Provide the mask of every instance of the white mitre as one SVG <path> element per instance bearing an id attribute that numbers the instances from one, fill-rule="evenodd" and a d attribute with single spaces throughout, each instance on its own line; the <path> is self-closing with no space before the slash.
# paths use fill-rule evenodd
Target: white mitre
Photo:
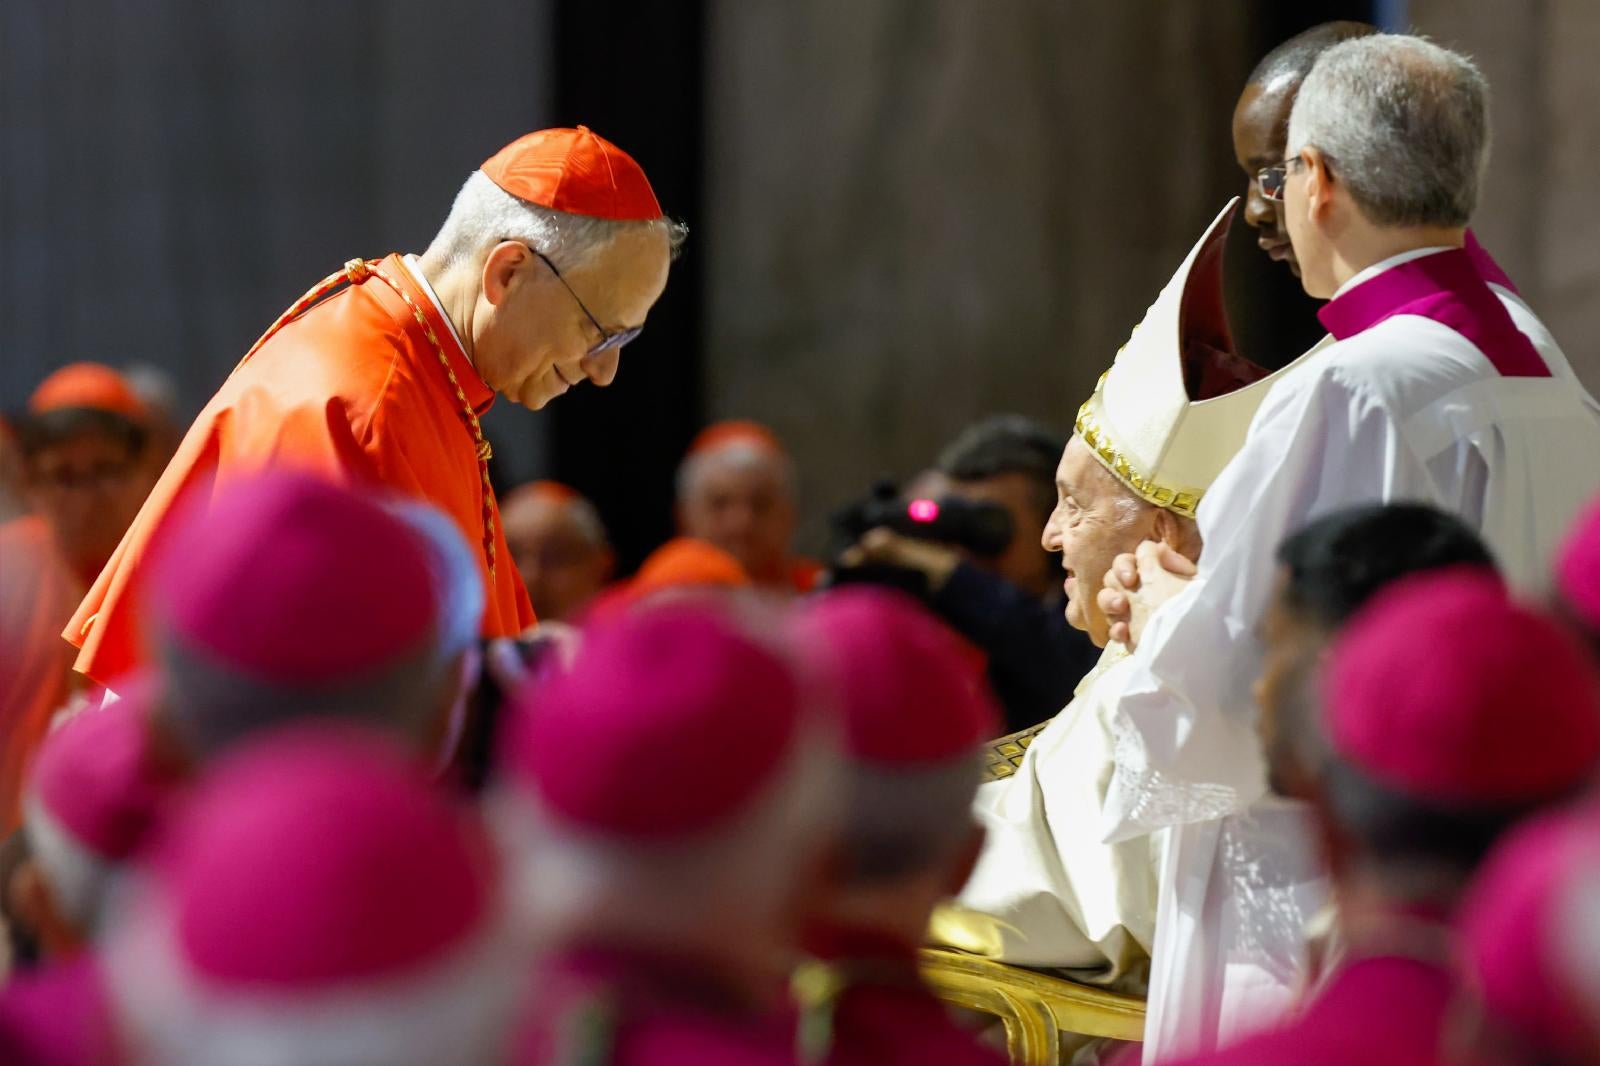
<path id="1" fill-rule="evenodd" d="M 1227 232 L 1239 200 L 1236 196 L 1216 217 L 1157 298 L 1078 413 L 1075 429 L 1102 464 L 1142 499 L 1191 518 L 1205 492 L 1242 445 L 1253 416 L 1274 382 L 1291 367 L 1270 373 L 1235 353 L 1223 300 L 1222 267 Z"/>

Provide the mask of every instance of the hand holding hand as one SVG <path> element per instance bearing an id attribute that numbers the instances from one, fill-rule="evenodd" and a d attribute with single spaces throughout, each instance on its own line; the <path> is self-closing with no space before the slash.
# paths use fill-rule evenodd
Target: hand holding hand
<path id="1" fill-rule="evenodd" d="M 1149 618 L 1159 606 L 1182 591 L 1197 574 L 1196 564 L 1165 543 L 1147 540 L 1141 543 L 1134 554 L 1123 553 L 1115 558 L 1104 579 L 1104 588 L 1098 593 L 1097 602 L 1110 624 L 1110 638 L 1135 648 Z"/>

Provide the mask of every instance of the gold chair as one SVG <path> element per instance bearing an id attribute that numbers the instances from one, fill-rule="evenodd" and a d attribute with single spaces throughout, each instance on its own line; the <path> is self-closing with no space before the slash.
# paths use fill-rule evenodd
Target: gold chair
<path id="1" fill-rule="evenodd" d="M 1014 775 L 1020 767 L 1027 750 L 1035 739 L 1048 725 L 1047 721 L 990 742 L 984 750 L 984 781 L 1000 780 Z"/>
<path id="2" fill-rule="evenodd" d="M 923 978 L 941 999 L 957 1006 L 1000 1017 L 1004 1025 L 1008 1052 L 1012 1066 L 1057 1066 L 1062 1061 L 1061 1035 L 1070 1034 L 1136 1042 L 1142 1040 L 1145 1012 L 1145 1001 L 974 955 L 941 948 L 923 948 L 920 956 Z"/>

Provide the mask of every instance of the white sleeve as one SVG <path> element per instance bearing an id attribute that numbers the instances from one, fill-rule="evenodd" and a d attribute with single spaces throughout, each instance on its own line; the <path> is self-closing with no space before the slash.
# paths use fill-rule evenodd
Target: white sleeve
<path id="1" fill-rule="evenodd" d="M 1244 445 L 1203 498 L 1197 517 L 1204 544 L 1197 579 L 1151 617 L 1118 700 L 1115 773 L 1103 812 L 1102 831 L 1107 842 L 1133 838 L 1161 827 L 1213 819 L 1240 810 L 1265 793 L 1265 773 L 1250 689 L 1263 657 L 1256 628 L 1273 586 L 1279 542 L 1311 519 L 1347 504 L 1409 497 L 1432 498 L 1427 472 L 1405 445 L 1396 420 L 1373 392 L 1342 379 L 1338 367 L 1281 382 L 1256 416 Z"/>

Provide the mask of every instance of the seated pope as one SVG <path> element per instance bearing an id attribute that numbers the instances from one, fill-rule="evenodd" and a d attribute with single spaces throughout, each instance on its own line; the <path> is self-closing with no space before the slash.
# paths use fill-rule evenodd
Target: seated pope
<path id="1" fill-rule="evenodd" d="M 974 810 L 988 837 L 978 865 L 958 900 L 934 915 L 933 941 L 1005 962 L 1064 971 L 1074 980 L 1140 994 L 1144 988 L 1154 936 L 1160 835 L 1111 844 L 1100 842 L 1101 806 L 1116 771 L 1114 724 L 1118 673 L 1130 664 L 1128 648 L 1115 641 L 1095 598 L 1114 559 L 1150 540 L 1175 570 L 1198 560 L 1202 546 L 1194 515 L 1206 489 L 1242 444 L 1251 418 L 1277 376 L 1235 354 L 1222 298 L 1222 253 L 1237 199 L 1216 218 L 1156 300 L 1080 411 L 1057 470 L 1058 503 L 1043 532 L 1043 546 L 1062 557 L 1069 624 L 1086 632 L 1104 652 L 1065 708 L 1042 727 L 997 742 L 1000 751 L 1026 749 L 1015 772 L 982 786 Z"/>

